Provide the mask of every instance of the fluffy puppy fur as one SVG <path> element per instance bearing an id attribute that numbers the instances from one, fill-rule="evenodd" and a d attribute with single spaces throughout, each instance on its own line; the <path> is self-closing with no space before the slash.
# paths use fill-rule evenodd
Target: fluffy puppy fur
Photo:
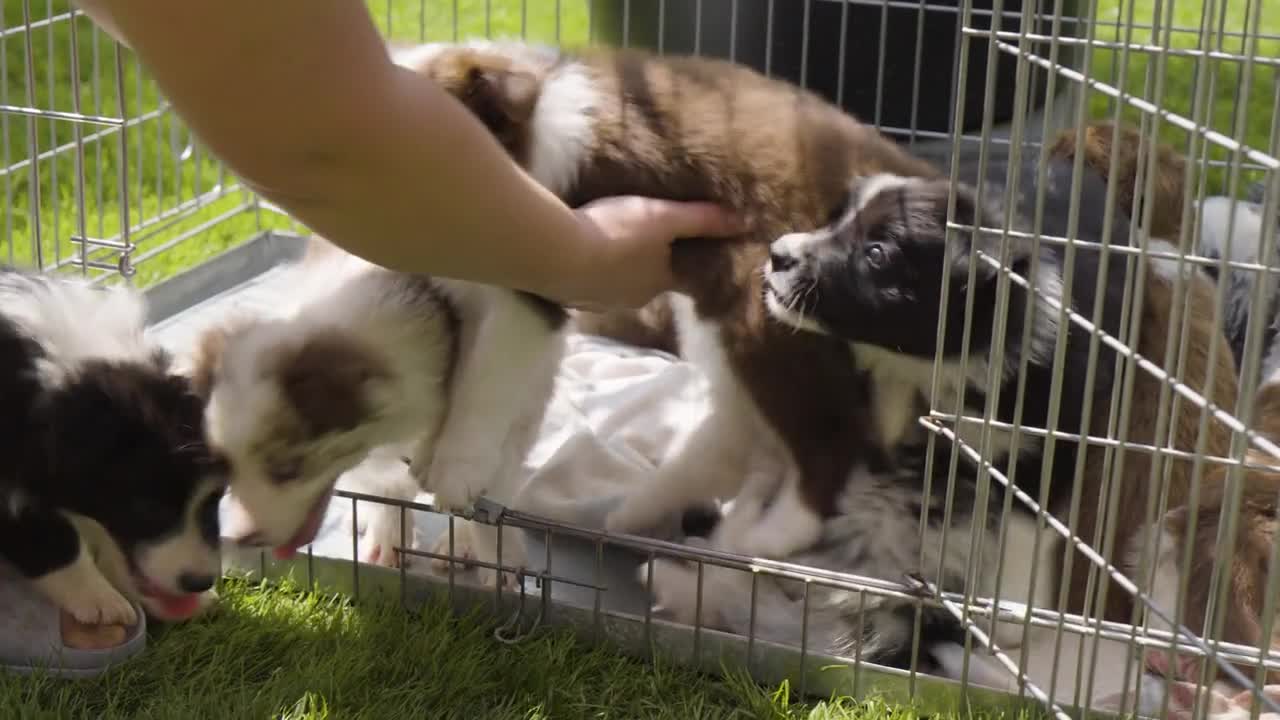
<path id="1" fill-rule="evenodd" d="M 308 255 L 292 271 L 294 305 L 279 318 L 239 318 L 208 332 L 196 357 L 198 385 L 208 400 L 206 416 L 210 442 L 230 460 L 234 539 L 272 546 L 284 557 L 315 539 L 337 479 L 377 452 L 400 458 L 399 446 L 410 445 L 410 472 L 387 476 L 371 487 L 356 475 L 349 479 L 362 489 L 410 501 L 420 489 L 432 492 L 441 509 L 465 511 L 482 495 L 501 503 L 510 502 L 551 392 L 563 346 L 566 315 L 558 308 L 520 293 L 463 282 L 387 271 L 316 238 Z M 366 560 L 394 565 L 401 532 L 398 507 L 366 505 Z M 474 524 L 467 551 L 483 562 L 496 562 L 496 529 Z M 504 545 L 504 563 L 523 561 L 514 533 Z M 496 574 L 485 568 L 481 579 L 491 583 Z"/>
<path id="2" fill-rule="evenodd" d="M 134 601 L 160 619 L 185 619 L 209 603 L 220 568 L 217 506 L 225 484 L 225 467 L 204 443 L 201 404 L 184 377 L 171 371 L 168 355 L 144 341 L 145 314 L 142 299 L 127 289 L 97 290 L 70 280 L 0 268 L 0 396 L 6 400 L 0 430 L 0 554 L 58 605 L 84 623 L 135 624 Z"/>
<path id="3" fill-rule="evenodd" d="M 937 176 L 937 170 L 812 93 L 735 64 L 705 58 L 656 56 L 641 52 L 593 49 L 570 53 L 511 42 L 469 42 L 394 49 L 395 60 L 435 81 L 464 102 L 533 177 L 574 206 L 608 195 L 637 194 L 681 200 L 716 200 L 745 214 L 752 228 L 744 237 L 728 241 L 698 239 L 676 243 L 671 257 L 681 291 L 668 299 L 680 355 L 700 366 L 710 379 L 712 409 L 708 419 L 660 469 L 654 483 L 630 496 L 605 522 L 610 531 L 645 533 L 703 500 L 735 496 L 757 456 L 748 450 L 758 447 L 793 457 L 798 467 L 758 533 L 743 539 L 745 553 L 781 557 L 819 538 L 822 518 L 837 512 L 838 495 L 860 463 L 880 464 L 868 447 L 872 433 L 865 424 L 865 385 L 844 341 L 795 330 L 771 318 L 763 305 L 760 269 L 768 256 L 768 242 L 785 230 L 818 228 L 844 207 L 848 182 L 857 175 L 890 172 L 902 175 Z M 671 333 L 659 332 L 657 342 L 670 348 Z M 643 331 L 649 324 L 642 318 L 625 326 Z"/>
<path id="4" fill-rule="evenodd" d="M 993 254 L 996 241 L 962 234 L 950 265 L 944 261 L 943 229 L 947 198 L 945 183 L 918 179 L 872 178 L 855 187 L 855 212 L 822 232 L 793 234 L 777 240 L 768 276 L 771 312 L 798 327 L 849 339 L 861 354 L 885 357 L 876 392 L 895 383 L 921 391 L 921 374 L 911 368 L 927 369 L 934 352 L 941 273 L 952 273 L 950 308 L 963 305 L 967 270 L 977 251 Z M 1084 457 L 1078 535 L 1133 578 L 1150 578 L 1152 569 L 1137 565 L 1146 545 L 1181 547 L 1180 524 L 1166 522 L 1157 539 L 1146 525 L 1148 499 L 1159 483 L 1167 485 L 1169 507 L 1175 515 L 1188 504 L 1193 468 L 1190 460 L 1165 457 L 1157 468 L 1153 454 L 1132 448 L 1116 453 L 1120 467 L 1109 461 L 1103 448 L 1091 445 Z M 1206 275 L 1187 264 L 1181 277 L 1170 260 L 1147 262 L 1135 351 L 1143 357 L 1161 363 L 1168 348 L 1177 348 L 1185 333 L 1187 353 L 1175 359 L 1179 379 L 1220 408 L 1236 406 L 1235 365 L 1222 333 L 1213 324 L 1213 285 Z M 1074 322 L 1068 333 L 1058 429 L 1074 433 L 1087 416 L 1090 434 L 1115 437 L 1109 429 L 1111 383 L 1124 382 L 1131 410 L 1123 438 L 1129 442 L 1225 457 L 1229 449 L 1229 431 L 1210 418 L 1200 449 L 1200 409 L 1176 397 L 1161 418 L 1161 381 L 1145 369 L 1131 368 L 1132 377 L 1108 378 L 1115 356 L 1110 350 L 1100 350 L 1091 414 L 1084 415 L 1088 336 Z M 1028 361 L 1022 423 L 1044 428 L 1048 356 L 1035 345 L 1057 327 L 1053 315 L 1039 311 L 1021 288 L 1010 289 L 1008 333 L 999 381 L 1005 384 L 995 419 L 1009 421 L 1016 388 L 1016 362 Z M 1088 318 L 1092 313 L 1096 261 L 1087 249 L 1077 249 L 1074 287 L 1061 285 L 1062 248 L 1042 250 L 1039 272 L 1028 274 L 1028 250 L 1012 250 L 1011 265 Z M 1088 561 L 1077 552 L 1068 575 L 1061 538 L 1054 539 L 1053 565 L 1051 594 L 1036 596 L 1034 604 L 1054 608 L 1059 591 L 1066 591 L 1068 611 L 1083 612 L 1096 600 L 1085 595 Z M 992 334 L 996 273 L 978 268 L 970 363 L 984 368 Z M 1044 232 L 1063 235 L 1071 169 L 1064 159 L 1050 161 Z M 1074 443 L 1059 441 L 1048 490 L 1048 510 L 1065 520 L 1076 456 Z M 943 341 L 944 404 L 961 388 L 983 395 L 985 375 L 960 377 L 953 369 L 957 359 L 953 325 L 963 318 L 952 315 Z M 1098 241 L 1102 236 L 1091 208 L 1100 207 L 1105 186 L 1091 171 L 1084 179 L 1080 237 Z M 967 186 L 958 189 L 957 222 L 1002 227 L 1000 207 L 977 207 Z M 1131 621 L 1134 599 L 1112 588 L 1103 607 L 1092 611 L 1112 621 Z M 1257 614 L 1237 606 L 1221 638 L 1246 643 Z M 1119 317 L 1112 308 L 1122 287 L 1113 272 L 1105 287 L 1102 328 L 1115 337 Z M 1034 165 L 1025 168 L 1014 228 L 1025 228 L 1028 203 L 1034 201 Z M 1157 553 L 1156 581 L 1196 569 L 1167 565 L 1177 559 Z M 1017 448 L 1024 464 L 1038 455 L 1038 441 L 1024 437 Z M 1036 497 L 1039 476 L 1019 470 L 1014 481 Z M 1111 244 L 1126 244 L 1127 219 L 1119 216 L 1111 231 Z M 1192 631 L 1203 632 L 1203 613 L 1192 607 L 1185 620 Z M 1020 344 L 1021 318 L 1032 313 L 1030 346 Z M 1254 565 L 1232 579 L 1243 586 L 1260 581 Z M 1167 587 L 1153 590 L 1161 607 L 1173 610 Z M 1117 535 L 1109 540 L 1100 533 L 1112 511 Z M 1220 484 L 1221 476 L 1208 472 L 1201 488 Z M 1210 352 L 1216 345 L 1216 362 L 1210 387 Z M 1151 246 L 1171 252 L 1169 243 L 1152 240 Z M 1108 491 L 1117 492 L 1115 504 L 1108 508 Z"/>
<path id="5" fill-rule="evenodd" d="M 1232 263 L 1257 264 L 1262 261 L 1261 244 L 1264 233 L 1262 210 L 1259 205 L 1242 201 L 1236 202 L 1227 197 L 1211 197 L 1199 204 L 1200 237 L 1199 254 L 1215 262 L 1205 268 L 1210 276 L 1225 284 L 1226 304 L 1223 311 L 1226 333 L 1237 363 L 1243 370 L 1245 343 L 1253 307 L 1255 288 L 1261 282 L 1260 320 L 1265 323 L 1261 333 L 1261 355 L 1257 378 L 1259 382 L 1273 376 L 1280 368 L 1280 296 L 1275 268 L 1280 262 L 1280 249 L 1273 244 L 1280 235 L 1280 228 L 1270 231 L 1273 245 L 1268 269 L 1228 268 L 1223 277 L 1218 262 L 1225 258 Z"/>
<path id="6" fill-rule="evenodd" d="M 1151 206 L 1149 234 L 1177 243 L 1180 233 L 1184 205 L 1183 196 L 1186 168 L 1186 160 L 1171 147 L 1159 143 L 1153 144 L 1133 127 L 1111 123 L 1097 123 L 1084 127 L 1083 144 L 1077 149 L 1075 128 L 1061 132 L 1049 148 L 1052 156 L 1073 160 L 1078 149 L 1082 153 L 1084 166 L 1094 170 L 1116 188 L 1115 195 L 1116 209 L 1141 221 L 1147 205 Z M 1155 153 L 1154 183 L 1150 194 L 1146 192 L 1146 165 L 1151 153 Z M 1143 187 L 1137 188 L 1139 169 L 1144 173 Z M 1139 153 L 1143 155 L 1141 169 L 1139 163 Z"/>
<path id="7" fill-rule="evenodd" d="M 1151 143 L 1131 127 L 1100 123 L 1085 128 L 1085 164 L 1108 176 L 1108 182 L 1117 186 L 1117 198 L 1126 213 L 1138 198 L 1137 212 L 1152 205 L 1150 234 L 1176 241 L 1181 231 L 1186 160 L 1170 146 Z M 1224 616 L 1223 640 L 1255 646 L 1268 645 L 1261 636 L 1259 582 L 1265 581 L 1271 528 L 1275 475 L 1250 470 L 1246 475 L 1235 562 L 1230 572 L 1232 608 Z M 1207 580 L 1212 567 L 1217 526 L 1222 510 L 1225 469 L 1213 468 L 1202 486 L 1194 550 L 1197 558 L 1187 572 Z M 1232 268 L 1229 272 L 1223 330 L 1232 354 L 1231 368 L 1241 368 L 1253 286 L 1260 273 Z M 1280 366 L 1275 349 L 1277 307 L 1274 276 L 1264 273 L 1263 307 L 1268 325 L 1264 330 L 1258 417 L 1263 431 L 1280 416 L 1265 405 Z M 1226 229 L 1230 200 L 1210 197 L 1193 208 L 1201 227 L 1199 255 L 1215 260 L 1226 255 Z M 1172 509 L 1165 518 L 1165 535 L 1159 539 L 1159 562 L 1171 563 L 1175 558 L 1164 555 L 1184 541 L 1191 509 L 1178 500 L 1188 491 L 1189 466 L 1174 462 Z M 1218 293 L 1206 287 L 1201 272 L 1193 272 L 1182 330 L 1196 337 L 1218 336 L 1212 317 Z M 1151 444 L 1154 439 L 1159 383 L 1147 373 L 1137 374 L 1132 405 L 1144 411 L 1131 417 L 1130 426 L 1140 431 L 1129 440 Z M 1259 208 L 1248 204 L 1238 206 L 1230 259 L 1241 262 L 1257 262 L 1261 229 Z M 1144 310 L 1138 350 L 1147 358 L 1164 358 L 1167 327 L 1164 310 Z M 1231 410 L 1235 401 L 1234 382 L 1228 382 L 1219 342 L 1214 397 L 1220 407 Z M 1144 154 L 1155 153 L 1154 182 L 1149 196 L 1137 188 L 1138 153 L 1147 144 Z M 1202 619 L 1208 606 L 1207 583 L 1190 583 L 1186 617 Z M 1207 380 L 1208 347 L 1193 341 L 1191 370 L 1203 368 L 1186 380 L 1197 389 Z M 1206 453 L 1226 456 L 1228 439 L 1224 427 L 1211 421 Z M 1175 300 L 1169 283 L 1148 284 L 1149 302 L 1159 309 Z M 1074 158 L 1074 130 L 1064 131 L 1050 151 L 1066 160 Z M 1151 456 L 1141 455 L 1126 461 L 1140 465 L 1126 474 L 1131 477 L 1147 476 Z M 1174 422 L 1185 424 L 1199 421 L 1189 407 Z M 1161 604 L 1172 613 L 1174 588 L 1166 588 Z M 1173 434 L 1183 440 L 1194 437 L 1198 431 L 1187 425 Z M 1203 276 L 1218 281 L 1218 266 L 1202 265 Z M 1126 492 L 1125 499 L 1136 504 L 1138 489 Z M 1251 453 L 1249 462 L 1266 464 L 1269 460 Z M 1120 522 L 1143 522 L 1137 515 L 1125 515 Z M 1136 563 L 1136 544 L 1129 551 L 1131 567 Z M 1144 526 L 1138 537 L 1148 537 L 1153 528 Z M 1112 144 L 1113 132 L 1118 132 L 1119 144 Z"/>

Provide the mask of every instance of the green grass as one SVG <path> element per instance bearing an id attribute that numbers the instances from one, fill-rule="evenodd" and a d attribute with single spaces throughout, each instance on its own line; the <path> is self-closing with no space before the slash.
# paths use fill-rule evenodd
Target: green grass
<path id="1" fill-rule="evenodd" d="M 584 644 L 563 632 L 543 630 L 512 646 L 491 639 L 492 624 L 479 616 L 457 618 L 435 604 L 411 613 L 395 605 L 351 604 L 336 596 L 301 592 L 287 585 L 270 589 L 240 580 L 225 580 L 221 589 L 223 601 L 211 616 L 152 633 L 148 648 L 129 662 L 96 679 L 74 681 L 0 675 L 0 718 L 210 718 L 318 720 L 322 718 L 453 718 L 475 720 L 566 718 L 681 720 L 725 719 L 914 720 L 914 712 L 872 699 L 860 703 L 847 699 L 804 705 L 789 702 L 786 689 L 764 688 L 740 679 L 722 682 L 662 664 L 648 667 L 604 648 Z"/>
<path id="2" fill-rule="evenodd" d="M 1247 74 L 1244 62 L 1223 59 L 1198 64 L 1194 57 L 1167 56 L 1162 72 L 1158 56 L 1142 53 L 1103 49 L 1094 52 L 1089 76 L 1238 140 L 1242 138 L 1249 147 L 1275 157 L 1280 152 L 1273 131 L 1280 92 L 1275 66 L 1256 65 Z M 1160 46 L 1183 50 L 1201 48 L 1201 36 L 1205 37 L 1204 49 L 1235 55 L 1251 54 L 1256 58 L 1280 58 L 1280 41 L 1260 38 L 1252 41 L 1233 35 L 1252 25 L 1259 36 L 1280 36 L 1280 3 L 1217 0 L 1202 33 L 1202 15 L 1209 13 L 1209 3 L 1196 0 L 1130 0 L 1099 0 L 1097 17 L 1100 22 L 1095 39 L 1100 41 Z M 1194 159 L 1230 162 L 1232 154 L 1220 146 L 1199 142 L 1193 150 L 1190 133 L 1163 121 L 1158 129 L 1160 138 Z M 1236 182 L 1225 167 L 1210 167 L 1204 182 L 1207 194 L 1241 192 L 1246 184 L 1264 179 L 1260 172 L 1242 172 Z M 1099 91 L 1089 95 L 1089 114 L 1094 118 L 1115 119 L 1116 103 Z M 1133 124 L 1144 122 L 1144 113 L 1128 104 L 1121 104 L 1121 120 Z M 1113 22 L 1125 23 L 1131 16 L 1135 25 L 1171 27 L 1173 31 L 1133 30 L 1131 35 Z M 1256 27 L 1246 13 L 1261 8 Z M 1172 26 L 1166 21 L 1172 5 Z M 1123 66 L 1125 81 L 1118 81 Z"/>

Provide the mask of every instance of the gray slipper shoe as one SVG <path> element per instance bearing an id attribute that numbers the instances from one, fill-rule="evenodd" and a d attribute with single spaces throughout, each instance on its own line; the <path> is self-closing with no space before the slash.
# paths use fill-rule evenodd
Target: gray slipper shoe
<path id="1" fill-rule="evenodd" d="M 103 650 L 84 650 L 67 647 L 62 640 L 61 611 L 7 565 L 0 562 L 0 672 L 28 673 L 46 672 L 55 677 L 70 678 L 92 677 L 134 656 L 146 646 L 145 617 L 142 607 L 137 607 L 139 623 L 128 632 L 123 644 Z"/>

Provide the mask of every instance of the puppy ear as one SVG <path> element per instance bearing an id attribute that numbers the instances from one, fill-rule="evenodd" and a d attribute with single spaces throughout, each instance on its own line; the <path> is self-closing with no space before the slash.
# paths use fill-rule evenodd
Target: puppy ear
<path id="1" fill-rule="evenodd" d="M 275 371 L 279 386 L 285 398 L 297 413 L 299 418 L 315 435 L 350 430 L 367 421 L 376 411 L 371 393 L 375 383 L 388 379 L 391 373 L 382 358 L 356 340 L 338 331 L 327 331 L 312 334 L 283 355 Z"/>
<path id="2" fill-rule="evenodd" d="M 230 325 L 220 325 L 205 331 L 198 339 L 193 354 L 192 367 L 190 383 L 192 392 L 203 401 L 207 402 L 217 379 L 222 365 L 222 357 L 233 329 Z"/>
<path id="3" fill-rule="evenodd" d="M 531 117 L 538 97 L 539 85 L 538 79 L 531 73 L 507 68 L 473 65 L 468 71 L 461 99 L 491 131 L 500 136 L 514 128 L 525 125 Z"/>

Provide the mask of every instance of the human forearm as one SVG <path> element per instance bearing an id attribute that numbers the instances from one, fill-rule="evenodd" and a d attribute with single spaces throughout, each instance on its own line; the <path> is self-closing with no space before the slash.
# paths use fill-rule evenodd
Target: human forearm
<path id="1" fill-rule="evenodd" d="M 188 0 L 84 0 L 81 7 L 135 49 L 173 106 L 207 146 L 250 186 L 344 248 L 392 268 L 461 277 L 553 294 L 557 279 L 585 265 L 581 227 L 573 213 L 514 166 L 486 131 L 454 99 L 420 77 L 393 64 L 365 8 L 358 0 Z"/>
<path id="2" fill-rule="evenodd" d="M 415 269 L 513 287 L 558 297 L 564 288 L 557 287 L 561 278 L 588 273 L 595 253 L 607 249 L 588 243 L 576 215 L 514 164 L 491 136 L 454 98 L 410 71 L 393 65 L 389 72 L 388 105 L 361 115 L 369 126 L 352 132 L 353 139 L 313 183 L 311 192 L 300 197 L 263 187 L 263 192 L 321 234 L 334 238 L 348 238 L 370 260 L 389 267 Z"/>

